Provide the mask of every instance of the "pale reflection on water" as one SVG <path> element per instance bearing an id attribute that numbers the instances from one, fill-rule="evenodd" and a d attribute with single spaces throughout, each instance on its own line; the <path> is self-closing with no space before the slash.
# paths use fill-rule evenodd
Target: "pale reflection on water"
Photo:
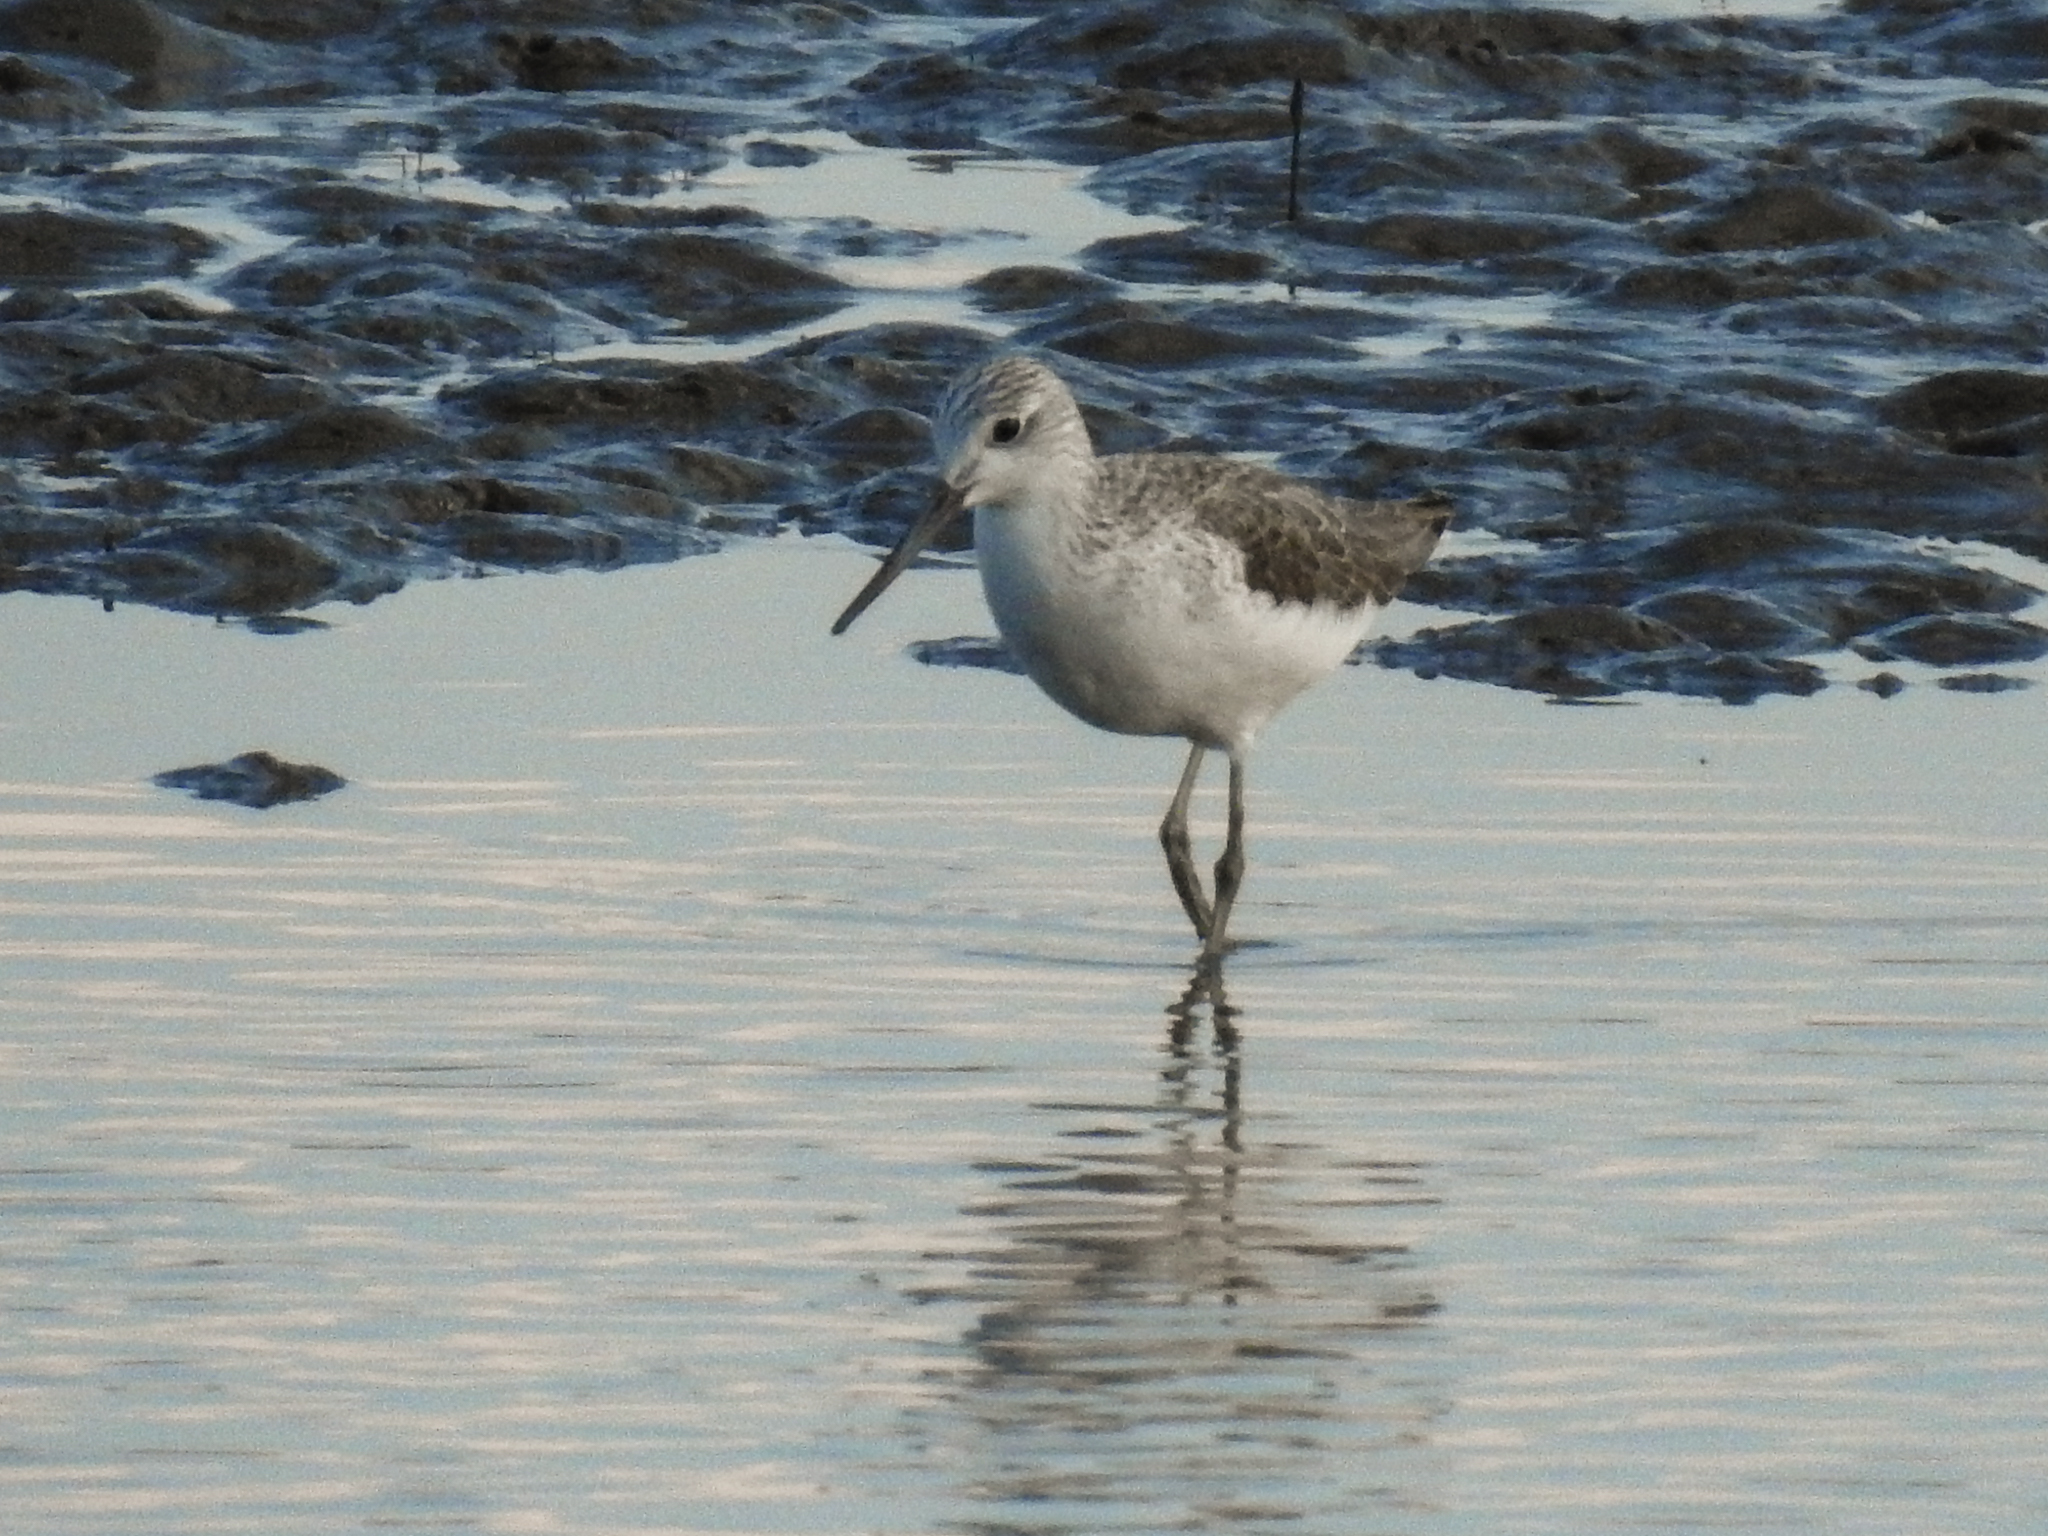
<path id="1" fill-rule="evenodd" d="M 1152 836 L 1178 757 L 1069 725 L 1018 679 L 913 666 L 902 641 L 984 628 L 971 575 L 920 573 L 853 639 L 823 634 L 865 562 L 830 545 L 780 543 L 650 571 L 418 587 L 293 638 L 18 596 L 0 602 L 0 1083 L 0 1489 L 9 1533 L 324 1532 L 365 1526 L 503 1531 L 1945 1531 L 2034 1529 L 2048 1512 L 2048 843 L 2037 802 L 2048 725 L 2030 697 L 1830 694 L 1736 710 L 1671 702 L 1587 711 L 1372 671 L 1343 675 L 1276 726 L 1253 767 L 1252 868 L 1225 1005 L 1187 991 L 1192 948 Z M 259 747 L 346 774 L 340 794 L 260 815 L 151 789 L 151 772 Z"/>
<path id="2" fill-rule="evenodd" d="M 1406 1242 L 1310 1216 L 1321 1205 L 1361 1212 L 1438 1204 L 1420 1165 L 1330 1156 L 1331 1148 L 1262 1143 L 1245 1121 L 1242 1040 L 1212 979 L 1197 975 L 1175 1005 L 1154 1100 L 1053 1101 L 1036 1107 L 1059 1125 L 1042 1158 L 981 1165 L 1002 1187 L 967 1210 L 995 1227 L 996 1243 L 955 1255 L 963 1280 L 945 1295 L 977 1306 L 971 1352 L 930 1431 L 948 1461 L 958 1459 L 969 1496 L 991 1506 L 987 1524 L 1018 1531 L 1298 1528 L 1311 1518 L 1353 1529 L 1373 1511 L 1397 1515 L 1427 1502 L 1426 1471 L 1408 1466 L 1448 1404 L 1404 1332 L 1423 1326 L 1438 1305 Z"/>

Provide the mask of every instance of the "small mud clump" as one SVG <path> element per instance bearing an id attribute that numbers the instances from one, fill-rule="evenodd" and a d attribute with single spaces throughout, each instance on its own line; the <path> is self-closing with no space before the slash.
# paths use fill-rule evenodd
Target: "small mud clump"
<path id="1" fill-rule="evenodd" d="M 278 805 L 313 800 L 346 786 L 344 777 L 317 765 L 288 763 L 263 750 L 242 753 L 226 762 L 169 770 L 154 775 L 152 782 L 159 787 L 186 791 L 202 800 L 225 801 L 255 809 L 268 809 Z"/>

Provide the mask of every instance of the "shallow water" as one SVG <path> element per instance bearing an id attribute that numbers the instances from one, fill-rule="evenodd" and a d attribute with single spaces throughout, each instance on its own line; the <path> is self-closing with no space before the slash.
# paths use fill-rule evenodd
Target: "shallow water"
<path id="1" fill-rule="evenodd" d="M 868 565 L 834 543 L 785 541 L 606 576 L 424 583 L 295 637 L 23 596 L 0 605 L 0 1036 L 4 1068 L 0 1483 L 12 1532 L 579 1531 L 2014 1531 L 2048 1515 L 2048 906 L 2037 776 L 2048 734 L 2038 709 L 1921 687 L 1885 702 L 1843 687 L 1800 702 L 1571 708 L 1373 669 L 1343 673 L 1274 726 L 1253 770 L 1253 869 L 1228 979 L 1235 1053 L 1199 1004 L 1175 1030 L 1192 951 L 1152 840 L 1178 753 L 1072 725 L 1016 678 L 914 666 L 900 644 L 986 626 L 970 575 L 922 572 L 843 641 L 823 628 Z M 346 773 L 347 790 L 261 815 L 149 788 L 149 773 L 258 746 Z"/>

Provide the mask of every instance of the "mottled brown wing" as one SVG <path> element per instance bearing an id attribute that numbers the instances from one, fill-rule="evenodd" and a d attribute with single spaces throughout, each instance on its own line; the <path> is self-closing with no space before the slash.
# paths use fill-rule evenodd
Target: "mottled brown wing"
<path id="1" fill-rule="evenodd" d="M 1164 485 L 1144 487 L 1139 499 L 1157 504 L 1177 502 L 1194 524 L 1242 550 L 1247 585 L 1284 603 L 1332 602 L 1343 608 L 1389 603 L 1409 576 L 1426 562 L 1452 517 L 1448 500 L 1434 495 L 1407 501 L 1360 502 L 1328 496 L 1307 484 L 1258 465 L 1213 455 L 1127 455 L 1120 479 L 1172 481 L 1170 497 Z"/>

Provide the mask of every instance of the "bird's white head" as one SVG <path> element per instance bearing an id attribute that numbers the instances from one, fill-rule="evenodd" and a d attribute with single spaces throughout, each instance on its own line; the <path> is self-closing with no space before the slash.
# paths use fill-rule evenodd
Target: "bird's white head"
<path id="1" fill-rule="evenodd" d="M 946 392 L 933 418 L 934 443 L 943 478 L 965 507 L 1009 511 L 1052 504 L 1064 490 L 1085 492 L 1092 483 L 1093 453 L 1084 420 L 1070 390 L 1050 368 L 1021 355 L 1003 355 L 961 378 Z"/>
<path id="2" fill-rule="evenodd" d="M 981 509 L 997 515 L 1051 515 L 1064 505 L 1085 503 L 1095 484 L 1095 461 L 1087 429 L 1071 392 L 1051 369 L 1020 355 L 1003 355 L 962 377 L 944 395 L 933 418 L 934 442 L 944 485 L 928 511 L 917 519 L 833 625 L 833 633 L 843 633 L 962 509 Z"/>

